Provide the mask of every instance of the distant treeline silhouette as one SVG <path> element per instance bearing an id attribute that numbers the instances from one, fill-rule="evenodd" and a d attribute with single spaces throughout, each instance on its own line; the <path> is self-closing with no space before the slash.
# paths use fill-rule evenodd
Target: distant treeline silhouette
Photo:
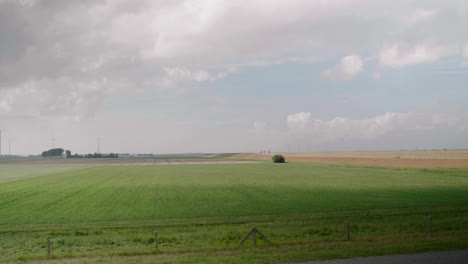
<path id="1" fill-rule="evenodd" d="M 72 156 L 70 152 L 70 155 L 67 155 L 67 158 L 118 158 L 118 154 L 111 153 L 109 154 L 105 154 L 97 153 L 91 154 L 79 155 L 76 153 L 73 155 Z"/>
<path id="2" fill-rule="evenodd" d="M 42 152 L 42 157 L 52 157 L 56 158 L 58 157 L 62 157 L 64 150 L 61 148 L 55 148 L 53 149 L 52 149 L 45 151 Z"/>
<path id="3" fill-rule="evenodd" d="M 111 153 L 109 154 L 103 154 L 99 153 L 80 155 L 76 153 L 72 155 L 70 150 L 66 150 L 65 152 L 66 158 L 118 158 L 118 154 Z M 54 158 L 63 157 L 64 151 L 64 149 L 60 148 L 56 148 L 45 151 L 42 152 L 42 157 L 49 157 Z"/>

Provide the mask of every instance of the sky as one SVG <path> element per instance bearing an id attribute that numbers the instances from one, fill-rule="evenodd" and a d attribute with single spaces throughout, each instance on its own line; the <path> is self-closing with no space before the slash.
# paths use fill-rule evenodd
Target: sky
<path id="1" fill-rule="evenodd" d="M 380 1 L 358 0 L 247 0 L 203 0 L 82 0 L 78 1 L 46 0 L 0 0 L 0 106 L 1 154 L 35 155 L 54 146 L 70 150 L 74 153 L 95 153 L 100 136 L 100 151 L 104 153 L 170 153 L 257 152 L 268 149 L 274 152 L 353 151 L 468 148 L 468 1 L 464 0 L 384 0 Z"/>

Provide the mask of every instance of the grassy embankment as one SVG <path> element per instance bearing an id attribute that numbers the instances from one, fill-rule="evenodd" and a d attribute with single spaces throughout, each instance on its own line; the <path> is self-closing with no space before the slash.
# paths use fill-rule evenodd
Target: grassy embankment
<path id="1" fill-rule="evenodd" d="M 129 263 L 136 261 L 221 262 L 231 263 L 300 261 L 304 260 L 462 248 L 468 248 L 468 169 L 392 169 L 343 166 L 325 166 L 306 164 L 280 164 L 260 163 L 252 164 L 150 166 L 125 166 L 93 167 L 0 184 L 0 261 L 90 262 Z M 235 245 L 252 226 L 258 227 L 274 244 L 270 246 L 261 241 L 259 249 L 248 249 L 252 244 L 250 240 L 242 249 L 235 249 Z M 45 250 L 47 234 L 52 237 L 52 256 L 48 258 Z M 158 251 L 153 249 L 153 231 L 159 231 L 160 245 Z M 352 241 L 345 241 L 345 222 L 350 221 Z M 433 234 L 427 234 L 427 216 L 433 217 Z M 0 178 L 5 177 L 4 172 L 0 171 Z M 6 172 L 11 177 L 13 172 Z"/>

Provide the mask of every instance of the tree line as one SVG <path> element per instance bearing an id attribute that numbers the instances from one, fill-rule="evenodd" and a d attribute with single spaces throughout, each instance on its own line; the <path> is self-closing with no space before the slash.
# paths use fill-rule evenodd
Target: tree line
<path id="1" fill-rule="evenodd" d="M 118 154 L 111 153 L 109 154 L 103 154 L 99 153 L 80 155 L 76 153 L 73 155 L 70 154 L 72 153 L 67 153 L 67 158 L 118 158 Z"/>
<path id="2" fill-rule="evenodd" d="M 55 158 L 63 157 L 64 151 L 65 153 L 66 158 L 118 158 L 118 154 L 111 153 L 109 154 L 103 154 L 99 153 L 80 155 L 76 153 L 72 155 L 70 150 L 66 150 L 65 152 L 63 148 L 56 148 L 45 151 L 42 152 L 42 157 L 46 157 Z"/>

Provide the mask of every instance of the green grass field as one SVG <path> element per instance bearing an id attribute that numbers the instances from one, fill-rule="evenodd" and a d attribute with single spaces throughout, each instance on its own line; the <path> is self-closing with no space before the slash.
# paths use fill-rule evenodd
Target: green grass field
<path id="1" fill-rule="evenodd" d="M 4 250 L 0 261 L 31 261 L 83 263 L 183 262 L 192 263 L 196 262 L 255 263 L 297 261 L 316 259 L 461 248 L 468 248 L 468 169 L 395 169 L 328 165 L 255 163 L 257 164 L 214 164 L 147 166 L 105 166 L 84 168 L 63 172 L 51 170 L 42 176 L 0 184 L 0 247 Z M 262 242 L 259 249 L 249 249 L 251 242 L 237 250 L 234 246 L 252 226 L 256 226 L 274 242 L 272 246 Z M 23 178 L 39 167 L 0 168 L 0 179 Z M 53 255 L 46 258 L 45 238 L 48 234 L 52 237 Z M 352 241 L 345 241 L 344 226 L 347 220 L 351 223 Z M 154 230 L 160 232 L 160 248 L 152 251 Z M 434 234 L 427 234 L 427 216 L 433 216 Z"/>
<path id="2" fill-rule="evenodd" d="M 42 167 L 34 166 L 14 166 L 10 167 L 0 167 L 0 183 L 15 181 L 46 175 L 62 172 L 65 172 L 84 168 L 77 166 L 40 166 Z"/>

